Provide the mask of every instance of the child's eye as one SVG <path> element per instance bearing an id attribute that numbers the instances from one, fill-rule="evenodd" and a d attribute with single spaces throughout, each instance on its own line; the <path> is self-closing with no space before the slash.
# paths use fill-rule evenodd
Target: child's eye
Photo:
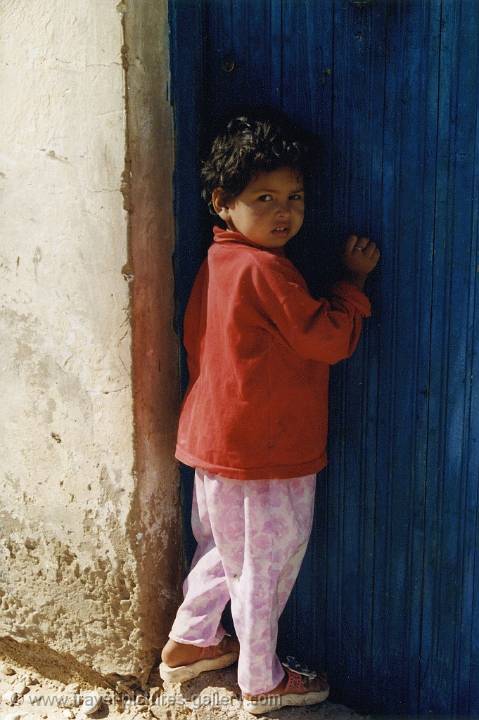
<path id="1" fill-rule="evenodd" d="M 259 195 L 258 200 L 264 202 L 272 200 L 272 196 L 269 194 L 264 194 L 260 196 Z M 297 200 L 302 200 L 304 199 L 302 194 L 300 193 L 295 193 L 291 195 L 290 194 L 290 199 Z"/>

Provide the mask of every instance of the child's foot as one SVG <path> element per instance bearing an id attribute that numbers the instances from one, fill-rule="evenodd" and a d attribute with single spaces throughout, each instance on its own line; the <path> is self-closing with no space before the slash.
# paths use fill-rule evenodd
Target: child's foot
<path id="1" fill-rule="evenodd" d="M 174 683 L 181 683 L 196 677 L 203 672 L 226 667 L 236 662 L 239 656 L 239 641 L 226 634 L 218 645 L 203 647 L 182 643 L 169 639 L 162 651 L 161 657 L 162 661 L 159 667 L 160 677 L 164 680 Z"/>
<path id="2" fill-rule="evenodd" d="M 329 686 L 326 673 L 302 673 L 285 666 L 285 676 L 277 687 L 265 694 L 258 696 L 243 693 L 243 708 L 252 714 L 263 714 L 287 706 L 300 706 L 316 704 L 324 701 L 329 696 Z"/>

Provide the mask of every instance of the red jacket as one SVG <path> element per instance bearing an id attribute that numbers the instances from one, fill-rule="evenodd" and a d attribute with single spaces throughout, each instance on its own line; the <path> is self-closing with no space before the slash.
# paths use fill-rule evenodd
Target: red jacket
<path id="1" fill-rule="evenodd" d="M 358 288 L 344 280 L 334 284 L 332 299 L 314 299 L 309 293 L 303 277 L 285 255 L 283 248 L 271 248 L 254 245 L 244 235 L 215 226 L 213 242 L 195 280 L 184 317 L 184 342 L 187 353 L 189 384 L 181 406 L 175 457 L 185 464 L 227 477 L 244 480 L 294 477 L 319 472 L 327 463 L 328 394 L 329 366 L 351 356 L 358 343 L 362 327 L 362 318 L 371 315 L 370 301 Z"/>

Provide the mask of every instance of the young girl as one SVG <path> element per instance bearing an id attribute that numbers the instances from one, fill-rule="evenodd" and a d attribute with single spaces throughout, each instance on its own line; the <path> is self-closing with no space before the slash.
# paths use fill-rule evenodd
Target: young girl
<path id="1" fill-rule="evenodd" d="M 284 246 L 302 227 L 311 152 L 301 132 L 276 113 L 275 120 L 261 113 L 233 118 L 215 141 L 202 170 L 203 196 L 227 228 L 214 227 L 212 244 L 195 280 L 184 317 L 184 337 L 190 382 L 181 407 L 175 458 L 195 468 L 191 525 L 198 544 L 183 589 L 184 597 L 162 653 L 161 678 L 178 683 L 211 669 L 226 667 L 238 660 L 238 679 L 245 709 L 256 714 L 287 705 L 308 705 L 323 701 L 330 693 L 326 674 L 309 671 L 293 662 L 281 663 L 276 654 L 278 620 L 295 583 L 307 546 L 313 521 L 316 474 L 326 466 L 329 366 L 351 356 L 359 341 L 363 318 L 370 316 L 370 302 L 362 291 L 366 277 L 379 261 L 379 250 L 368 238 L 350 235 L 343 251 L 344 279 L 334 285 L 330 299 L 313 299 L 302 276 L 285 255 Z M 238 640 L 227 635 L 221 624 L 221 614 L 229 599 Z"/>

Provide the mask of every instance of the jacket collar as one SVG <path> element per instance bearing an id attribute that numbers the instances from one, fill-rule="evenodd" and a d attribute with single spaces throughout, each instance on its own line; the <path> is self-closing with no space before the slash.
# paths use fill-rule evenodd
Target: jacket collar
<path id="1" fill-rule="evenodd" d="M 278 247 L 272 247 L 260 245 L 251 241 L 244 235 L 240 232 L 222 228 L 216 225 L 213 228 L 213 240 L 218 243 L 231 242 L 243 244 L 256 248 L 260 250 L 265 250 L 279 256 L 285 256 L 284 246 Z"/>

